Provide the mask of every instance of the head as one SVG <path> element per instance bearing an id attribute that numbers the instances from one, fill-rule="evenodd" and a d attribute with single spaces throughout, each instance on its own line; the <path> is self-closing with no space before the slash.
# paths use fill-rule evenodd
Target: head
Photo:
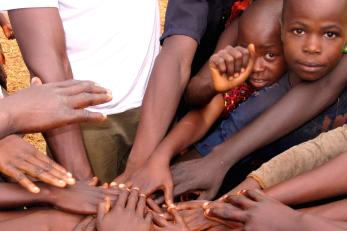
<path id="1" fill-rule="evenodd" d="M 283 75 L 286 69 L 283 53 L 281 38 L 281 32 L 280 23 L 282 8 L 282 0 L 262 0 L 260 1 L 256 1 L 244 12 L 239 21 L 238 38 L 238 44 L 245 47 L 252 42 L 255 45 L 256 55 L 257 56 L 252 74 L 249 78 L 249 82 L 257 89 L 272 85 L 274 83 Z"/>
<path id="2" fill-rule="evenodd" d="M 347 0 L 284 0 L 282 19 L 282 36 L 284 53 L 290 72 L 294 74 L 302 80 L 311 81 L 317 80 L 323 77 L 331 71 L 337 64 L 342 56 L 342 52 L 343 48 L 346 43 L 347 15 Z"/>

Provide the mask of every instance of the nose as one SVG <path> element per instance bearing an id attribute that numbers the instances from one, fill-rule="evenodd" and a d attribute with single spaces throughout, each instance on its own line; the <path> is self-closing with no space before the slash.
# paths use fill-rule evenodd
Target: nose
<path id="1" fill-rule="evenodd" d="M 321 46 L 319 37 L 316 35 L 312 35 L 308 37 L 307 38 L 303 46 L 303 50 L 305 53 L 312 54 L 320 54 L 321 52 Z"/>
<path id="2" fill-rule="evenodd" d="M 254 64 L 253 71 L 255 73 L 263 72 L 265 68 L 264 62 L 262 58 L 263 57 L 257 57 Z"/>

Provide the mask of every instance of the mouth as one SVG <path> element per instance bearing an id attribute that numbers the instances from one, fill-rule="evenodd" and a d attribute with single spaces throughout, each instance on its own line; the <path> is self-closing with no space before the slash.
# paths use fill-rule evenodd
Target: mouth
<path id="1" fill-rule="evenodd" d="M 324 65 L 316 62 L 307 62 L 307 61 L 305 62 L 297 61 L 297 63 L 300 69 L 305 72 L 317 72 L 321 71 L 324 67 Z"/>
<path id="2" fill-rule="evenodd" d="M 249 82 L 256 88 L 260 88 L 265 86 L 267 83 L 267 81 L 261 79 L 249 78 Z"/>

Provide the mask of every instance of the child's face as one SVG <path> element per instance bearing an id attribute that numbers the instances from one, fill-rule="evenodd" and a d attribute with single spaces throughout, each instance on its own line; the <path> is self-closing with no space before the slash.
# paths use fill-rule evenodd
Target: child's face
<path id="1" fill-rule="evenodd" d="M 284 74 L 286 67 L 283 54 L 282 48 L 282 44 L 280 34 L 280 29 L 279 22 L 276 22 L 277 26 L 262 24 L 260 21 L 258 26 L 253 25 L 252 27 L 240 24 L 239 31 L 239 35 L 238 40 L 239 44 L 245 47 L 252 42 L 255 46 L 255 50 L 257 56 L 253 70 L 253 71 L 248 80 L 255 88 L 259 89 L 271 85 L 277 81 Z"/>
<path id="2" fill-rule="evenodd" d="M 337 64 L 342 55 L 342 51 L 346 41 L 346 34 L 347 16 L 346 7 L 347 1 L 343 0 L 303 0 L 297 1 L 291 0 L 287 0 L 283 14 L 283 22 L 282 33 L 283 47 L 286 59 L 289 69 L 293 72 L 300 78 L 304 80 L 313 81 L 321 78 L 331 71 Z"/>

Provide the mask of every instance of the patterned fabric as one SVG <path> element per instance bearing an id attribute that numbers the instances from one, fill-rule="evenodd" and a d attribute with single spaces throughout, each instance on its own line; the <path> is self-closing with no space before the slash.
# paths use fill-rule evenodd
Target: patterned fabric
<path id="1" fill-rule="evenodd" d="M 238 87 L 236 87 L 223 94 L 224 101 L 225 105 L 225 109 L 223 115 L 224 119 L 226 117 L 228 117 L 229 113 L 233 111 L 237 106 L 246 100 L 247 100 L 248 97 L 251 96 L 254 91 L 255 91 L 252 85 L 248 83 L 244 83 L 244 84 Z"/>

